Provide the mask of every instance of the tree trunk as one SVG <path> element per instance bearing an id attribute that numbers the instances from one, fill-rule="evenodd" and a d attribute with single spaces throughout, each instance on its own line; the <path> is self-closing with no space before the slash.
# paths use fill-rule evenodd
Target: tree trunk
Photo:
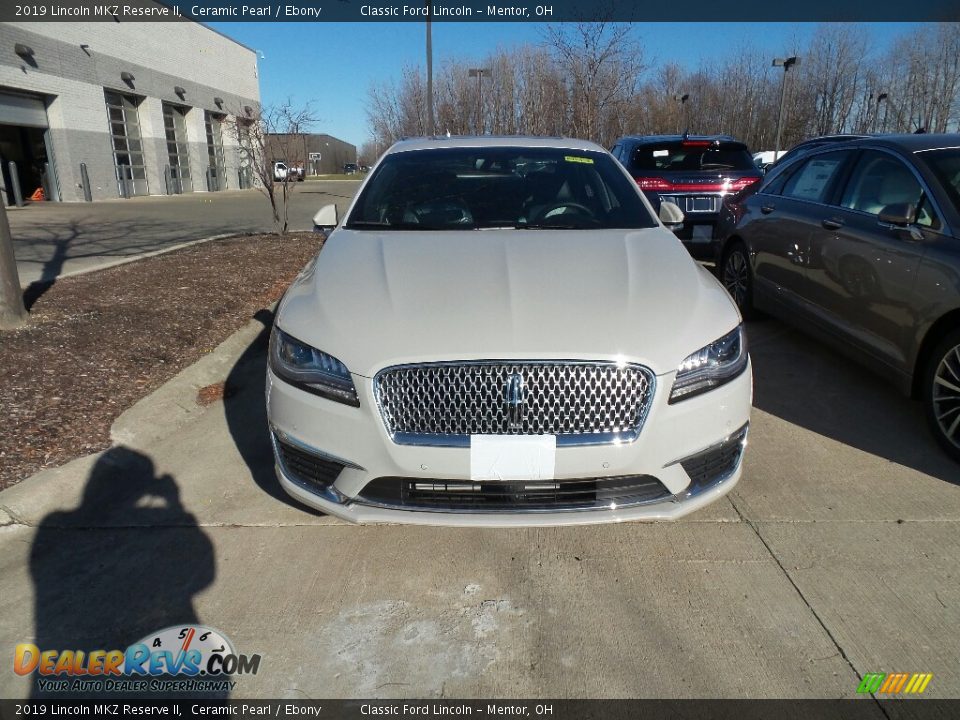
<path id="1" fill-rule="evenodd" d="M 23 302 L 23 293 L 20 285 L 10 230 L 5 207 L 0 202 L 0 330 L 7 330 L 16 328 L 25 324 L 28 318 Z"/>

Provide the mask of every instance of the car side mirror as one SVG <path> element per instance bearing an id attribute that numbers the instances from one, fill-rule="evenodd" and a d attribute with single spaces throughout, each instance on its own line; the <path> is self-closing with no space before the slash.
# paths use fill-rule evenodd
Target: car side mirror
<path id="1" fill-rule="evenodd" d="M 681 225 L 684 220 L 684 213 L 675 203 L 668 201 L 662 201 L 660 205 L 659 218 L 665 225 L 670 226 Z"/>
<path id="2" fill-rule="evenodd" d="M 328 233 L 338 225 L 338 214 L 336 204 L 329 204 L 322 207 L 315 215 L 313 219 L 314 227 L 314 231 Z"/>
<path id="3" fill-rule="evenodd" d="M 885 206 L 879 213 L 879 222 L 900 227 L 905 227 L 914 223 L 916 219 L 916 208 L 913 204 L 907 203 L 896 203 Z"/>

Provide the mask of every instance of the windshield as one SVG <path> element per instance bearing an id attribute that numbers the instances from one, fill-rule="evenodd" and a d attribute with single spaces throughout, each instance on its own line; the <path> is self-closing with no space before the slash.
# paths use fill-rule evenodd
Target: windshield
<path id="1" fill-rule="evenodd" d="M 487 148 L 449 148 L 401 152 L 387 155 L 363 190 L 345 226 L 352 229 L 433 230 L 468 230 L 490 228 L 539 228 L 562 229 L 649 228 L 657 225 L 635 188 L 609 154 L 558 148 L 491 147 Z"/>
<path id="2" fill-rule="evenodd" d="M 960 210 L 960 149 L 948 149 L 921 153 L 921 155 L 936 176 L 954 207 Z"/>
<path id="3" fill-rule="evenodd" d="M 691 140 L 644 144 L 635 149 L 631 161 L 631 169 L 635 171 L 679 171 L 683 172 L 709 170 L 732 170 L 755 171 L 756 166 L 752 157 L 744 144 L 736 142 L 719 142 Z"/>

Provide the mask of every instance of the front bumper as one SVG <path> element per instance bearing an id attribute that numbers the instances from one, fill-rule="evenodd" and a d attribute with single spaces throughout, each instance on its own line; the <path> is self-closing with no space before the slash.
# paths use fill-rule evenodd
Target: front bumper
<path id="1" fill-rule="evenodd" d="M 730 490 L 740 478 L 752 395 L 752 370 L 749 365 L 742 374 L 722 387 L 671 405 L 667 401 L 674 373 L 658 376 L 657 389 L 641 433 L 633 443 L 557 448 L 555 462 L 555 480 L 649 475 L 663 484 L 664 496 L 655 502 L 559 510 L 540 508 L 450 510 L 388 507 L 359 497 L 371 481 L 388 477 L 428 481 L 470 481 L 470 448 L 428 447 L 395 444 L 388 436 L 375 402 L 371 379 L 354 376 L 361 407 L 353 408 L 307 393 L 280 380 L 267 370 L 267 401 L 278 479 L 286 491 L 301 502 L 334 516 L 356 523 L 376 522 L 476 526 L 538 526 L 588 524 L 632 520 L 663 520 L 680 518 L 714 501 Z M 284 442 L 314 456 L 322 468 L 325 462 L 344 466 L 334 473 L 335 481 L 324 487 L 305 482 L 281 460 L 277 442 Z M 708 451 L 726 448 L 728 462 L 712 475 Z M 691 473 L 698 475 L 699 482 L 691 482 Z"/>

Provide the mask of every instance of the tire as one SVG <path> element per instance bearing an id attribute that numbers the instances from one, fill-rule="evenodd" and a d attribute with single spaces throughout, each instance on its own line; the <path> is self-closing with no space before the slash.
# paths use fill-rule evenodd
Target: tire
<path id="1" fill-rule="evenodd" d="M 923 377 L 921 398 L 924 405 L 924 411 L 933 434 L 944 450 L 956 460 L 960 462 L 960 328 L 947 334 L 936 346 L 927 361 Z"/>
<path id="2" fill-rule="evenodd" d="M 757 314 L 753 306 L 753 275 L 746 246 L 742 241 L 735 241 L 724 249 L 723 256 L 718 271 L 719 279 L 730 295 L 745 320 L 750 320 L 756 318 Z"/>

